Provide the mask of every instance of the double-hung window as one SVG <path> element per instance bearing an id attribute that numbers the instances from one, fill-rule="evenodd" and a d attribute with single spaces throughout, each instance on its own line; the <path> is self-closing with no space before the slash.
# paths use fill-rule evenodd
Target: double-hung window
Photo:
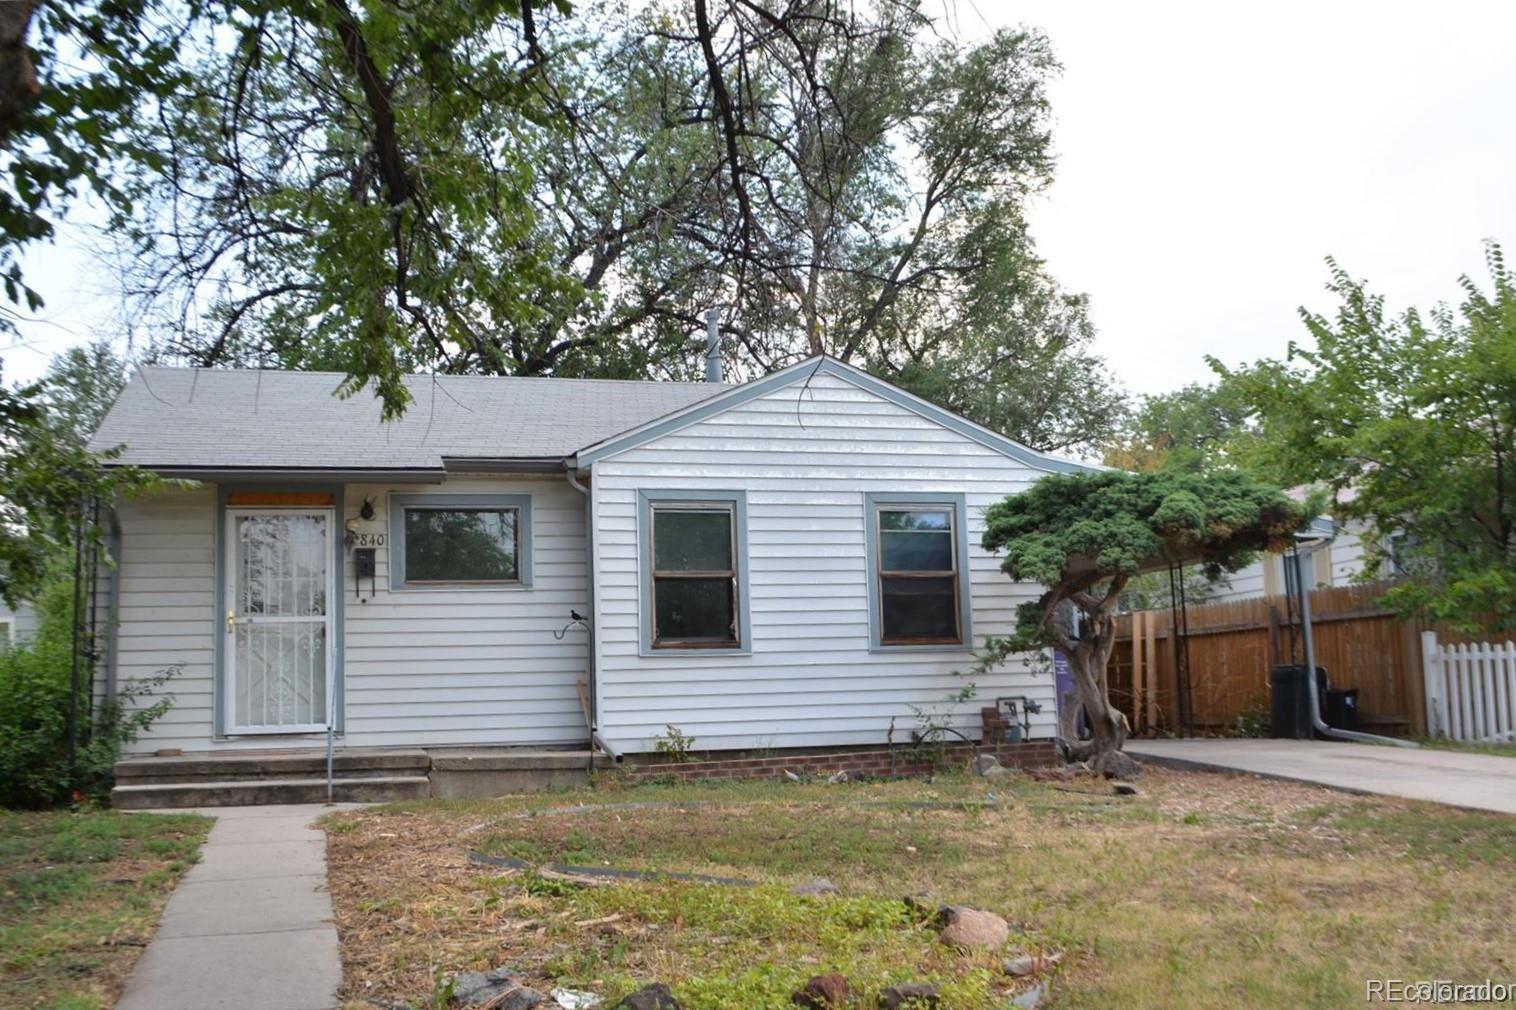
<path id="1" fill-rule="evenodd" d="M 867 533 L 869 538 L 871 625 L 872 644 L 875 648 L 963 646 L 971 642 L 964 498 L 960 495 L 872 495 L 866 495 Z"/>
<path id="2" fill-rule="evenodd" d="M 745 501 L 740 492 L 642 492 L 639 497 L 640 568 L 642 575 L 642 642 L 645 651 L 682 650 L 747 650 L 748 637 L 745 574 Z"/>
<path id="3" fill-rule="evenodd" d="M 530 499 L 523 495 L 417 495 L 391 495 L 390 574 L 393 589 L 514 587 L 530 585 Z"/>

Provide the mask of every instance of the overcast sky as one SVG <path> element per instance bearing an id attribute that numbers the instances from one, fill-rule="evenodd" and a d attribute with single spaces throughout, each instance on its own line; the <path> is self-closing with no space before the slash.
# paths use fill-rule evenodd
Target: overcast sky
<path id="1" fill-rule="evenodd" d="M 1459 273 L 1483 274 L 1481 240 L 1494 237 L 1516 247 L 1516 3 L 1276 3 L 1265 5 L 1092 2 L 1088 0 L 950 0 L 951 28 L 965 36 L 982 35 L 988 27 L 1029 23 L 1046 31 L 1066 69 L 1052 87 L 1058 167 L 1055 185 L 1032 208 L 1033 233 L 1053 272 L 1068 288 L 1090 293 L 1100 347 L 1124 383 L 1135 392 L 1158 392 L 1210 377 L 1202 357 L 1209 353 L 1231 363 L 1280 354 L 1303 333 L 1296 307 L 1330 309 L 1323 258 L 1330 254 L 1401 306 L 1456 299 Z M 60 247 L 27 255 L 27 276 L 48 298 L 42 322 L 22 324 L 24 345 L 4 352 L 7 381 L 38 375 L 49 353 L 110 326 L 112 303 L 73 233 L 65 231 Z"/>

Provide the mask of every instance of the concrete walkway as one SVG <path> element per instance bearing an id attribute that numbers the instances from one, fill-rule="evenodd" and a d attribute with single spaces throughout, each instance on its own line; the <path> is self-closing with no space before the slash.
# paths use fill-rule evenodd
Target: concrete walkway
<path id="1" fill-rule="evenodd" d="M 1431 801 L 1469 809 L 1516 814 L 1516 758 L 1430 749 L 1415 749 L 1345 742 L 1245 739 L 1201 739 L 1193 740 L 1130 740 L 1123 749 L 1142 760 L 1171 766 L 1249 773 L 1316 784 L 1349 791 Z"/>
<path id="2" fill-rule="evenodd" d="M 197 863 L 182 880 L 167 905 L 155 938 L 140 957 L 117 1010 L 333 1010 L 341 977 L 338 944 L 326 882 L 325 835 L 310 822 L 332 808 L 305 805 L 219 808 L 194 811 L 218 818 Z"/>

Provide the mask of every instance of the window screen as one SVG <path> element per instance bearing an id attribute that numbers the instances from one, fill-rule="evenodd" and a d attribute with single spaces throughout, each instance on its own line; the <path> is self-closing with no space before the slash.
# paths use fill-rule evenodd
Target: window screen
<path id="1" fill-rule="evenodd" d="M 961 642 L 958 560 L 953 507 L 924 506 L 908 507 L 882 506 L 877 510 L 877 542 L 874 555 L 877 570 L 881 645 L 955 643 Z"/>
<path id="2" fill-rule="evenodd" d="M 735 647 L 739 644 L 736 553 L 734 546 L 734 509 L 728 504 L 650 505 L 651 548 L 652 645 L 657 648 Z"/>

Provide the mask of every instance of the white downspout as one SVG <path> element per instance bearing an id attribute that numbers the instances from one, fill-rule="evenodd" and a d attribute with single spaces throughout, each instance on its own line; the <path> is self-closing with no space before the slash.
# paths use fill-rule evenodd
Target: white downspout
<path id="1" fill-rule="evenodd" d="M 565 462 L 565 474 L 568 485 L 585 497 L 585 554 L 588 619 L 585 623 L 588 637 L 587 646 L 587 670 L 589 705 L 590 738 L 592 746 L 597 746 L 614 761 L 619 762 L 623 756 L 601 738 L 598 723 L 598 710 L 595 569 L 595 529 L 593 503 L 589 488 L 580 482 L 570 460 Z"/>
<path id="2" fill-rule="evenodd" d="M 1418 748 L 1418 744 L 1412 741 L 1331 727 L 1325 722 L 1320 711 L 1320 703 L 1316 683 L 1316 661 L 1310 603 L 1311 590 L 1307 589 L 1305 561 L 1317 551 L 1329 546 L 1331 540 L 1318 540 L 1311 544 L 1298 548 L 1295 560 L 1297 580 L 1296 585 L 1300 599 L 1301 619 L 1306 655 L 1309 704 L 1312 724 L 1317 732 L 1332 738 L 1411 748 Z"/>

